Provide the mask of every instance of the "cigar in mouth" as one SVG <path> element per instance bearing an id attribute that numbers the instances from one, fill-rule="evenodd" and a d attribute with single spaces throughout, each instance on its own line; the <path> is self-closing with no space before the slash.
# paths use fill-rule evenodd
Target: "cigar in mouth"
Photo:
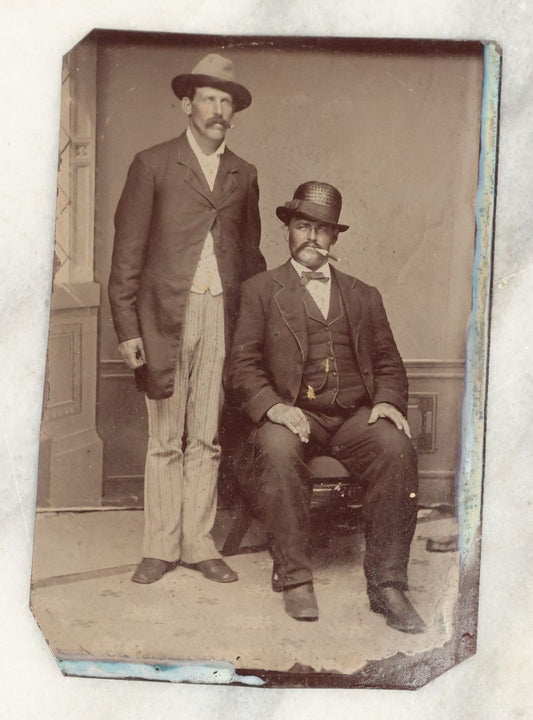
<path id="1" fill-rule="evenodd" d="M 326 257 L 328 257 L 332 260 L 336 262 L 340 261 L 339 260 L 338 258 L 331 254 L 326 250 L 325 249 L 314 246 L 313 247 L 317 252 Z"/>

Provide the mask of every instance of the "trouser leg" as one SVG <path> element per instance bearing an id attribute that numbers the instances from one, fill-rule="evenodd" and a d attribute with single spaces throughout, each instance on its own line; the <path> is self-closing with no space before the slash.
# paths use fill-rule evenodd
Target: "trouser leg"
<path id="1" fill-rule="evenodd" d="M 224 316 L 222 296 L 196 295 L 191 293 L 185 316 L 180 351 L 177 361 L 173 395 L 169 399 L 155 400 L 146 399 L 149 431 L 144 488 L 144 528 L 143 556 L 172 561 L 180 559 L 192 563 L 211 558 L 219 557 L 210 534 L 216 514 L 216 488 L 220 451 L 217 436 L 218 421 L 221 402 L 221 380 L 224 357 Z"/>
<path id="2" fill-rule="evenodd" d="M 389 420 L 381 419 L 372 425 L 368 425 L 370 409 L 365 407 L 360 409 L 343 424 L 331 439 L 331 454 L 342 462 L 350 472 L 356 473 L 366 485 L 363 506 L 365 525 L 366 549 L 364 567 L 368 585 L 374 586 L 391 584 L 401 589 L 407 588 L 407 569 L 410 547 L 416 525 L 417 511 L 417 457 L 412 441 Z"/>
<path id="3" fill-rule="evenodd" d="M 211 535 L 216 515 L 217 503 L 217 482 L 221 451 L 218 436 L 218 430 L 222 399 L 222 375 L 225 352 L 224 321 L 224 308 L 222 294 L 214 297 L 207 293 L 199 295 L 191 293 L 187 321 L 193 347 L 190 357 L 187 400 L 185 418 L 185 443 L 182 510 L 183 525 L 182 544 L 182 561 L 195 564 L 204 560 L 220 557 Z"/>
<path id="4" fill-rule="evenodd" d="M 183 490 L 183 458 L 182 443 L 185 411 L 188 361 L 183 348 L 177 362 L 173 396 L 167 399 L 153 400 L 146 398 L 148 421 L 148 443 L 145 467 L 144 486 L 144 527 L 143 556 L 170 561 L 179 560 L 181 553 L 181 513 Z"/>
<path id="5" fill-rule="evenodd" d="M 274 563 L 273 588 L 279 590 L 311 580 L 312 576 L 309 549 L 309 492 L 305 462 L 305 449 L 298 437 L 284 426 L 267 421 L 253 431 L 254 458 L 252 472 L 239 480 L 247 496 L 271 540 L 271 551 Z"/>

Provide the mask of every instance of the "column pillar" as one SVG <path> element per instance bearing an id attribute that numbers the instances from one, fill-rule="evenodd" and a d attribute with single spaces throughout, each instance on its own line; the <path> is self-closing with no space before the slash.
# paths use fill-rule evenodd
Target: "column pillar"
<path id="1" fill-rule="evenodd" d="M 95 134 L 96 128 L 96 43 L 85 39 L 65 56 L 63 64 L 55 249 L 55 275 L 53 284 L 44 409 L 42 426 L 37 507 L 78 507 L 100 505 L 102 492 L 102 442 L 96 431 L 97 330 L 100 287 L 94 280 L 93 260 L 94 244 Z"/>

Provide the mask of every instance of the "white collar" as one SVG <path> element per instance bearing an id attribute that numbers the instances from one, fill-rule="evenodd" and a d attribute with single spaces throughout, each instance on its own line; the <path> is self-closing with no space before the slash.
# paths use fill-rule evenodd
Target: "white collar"
<path id="1" fill-rule="evenodd" d="M 225 139 L 222 142 L 214 152 L 210 154 L 207 154 L 203 152 L 189 127 L 187 127 L 186 132 L 186 136 L 190 146 L 194 153 L 197 158 L 201 163 L 207 161 L 217 158 L 219 159 L 225 150 Z"/>
<path id="2" fill-rule="evenodd" d="M 299 263 L 291 257 L 290 261 L 293 267 L 296 271 L 301 278 L 304 273 L 311 272 L 311 269 Z M 327 262 L 318 268 L 317 268 L 315 272 L 322 272 L 326 277 L 331 278 L 331 265 Z"/>

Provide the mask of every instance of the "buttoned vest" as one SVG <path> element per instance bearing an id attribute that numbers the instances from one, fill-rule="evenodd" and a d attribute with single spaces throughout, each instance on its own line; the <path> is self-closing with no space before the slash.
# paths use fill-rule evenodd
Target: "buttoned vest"
<path id="1" fill-rule="evenodd" d="M 308 345 L 308 354 L 304 364 L 302 381 L 297 404 L 304 409 L 321 411 L 339 406 L 345 408 L 357 408 L 369 400 L 363 383 L 353 348 L 348 321 L 337 284 L 332 277 L 330 309 L 326 320 L 307 290 L 302 293 L 306 317 Z"/>

